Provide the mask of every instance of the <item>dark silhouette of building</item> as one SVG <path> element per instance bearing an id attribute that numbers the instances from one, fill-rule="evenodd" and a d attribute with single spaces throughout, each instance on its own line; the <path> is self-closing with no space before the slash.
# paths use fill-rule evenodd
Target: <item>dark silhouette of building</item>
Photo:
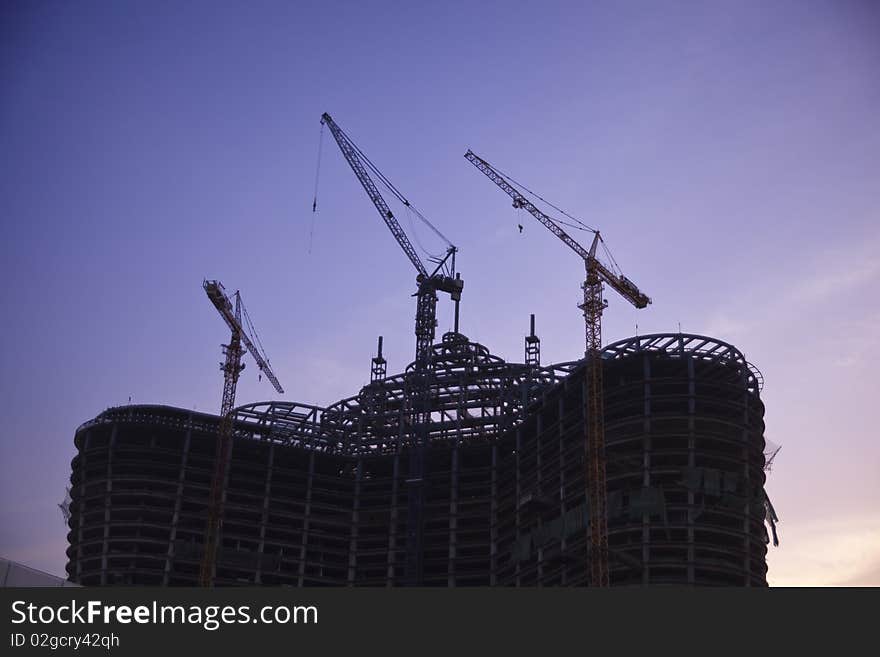
<path id="1" fill-rule="evenodd" d="M 290 402 L 260 403 L 237 408 L 234 445 L 228 468 L 216 577 L 217 585 L 394 586 L 406 584 L 408 492 L 415 484 L 424 487 L 421 581 L 424 586 L 585 585 L 587 572 L 583 400 L 583 360 L 541 368 L 527 350 L 528 364 L 506 363 L 461 334 L 449 333 L 432 349 L 428 462 L 423 482 L 407 480 L 413 438 L 412 369 L 386 379 L 383 368 L 359 394 L 325 408 Z M 764 489 L 763 405 L 760 399 L 760 377 L 735 348 L 712 338 L 675 333 L 626 339 L 604 348 L 610 566 L 612 585 L 678 584 L 766 586 L 767 504 Z M 198 579 L 219 417 L 171 407 L 138 405 L 110 408 L 76 430 L 77 453 L 72 464 L 68 574 L 72 581 L 85 585 L 195 585 Z"/>

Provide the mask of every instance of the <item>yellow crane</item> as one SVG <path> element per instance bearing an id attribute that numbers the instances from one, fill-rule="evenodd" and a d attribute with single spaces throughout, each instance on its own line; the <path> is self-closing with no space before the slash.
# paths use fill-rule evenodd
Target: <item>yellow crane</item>
<path id="1" fill-rule="evenodd" d="M 224 376 L 224 383 L 214 467 L 208 509 L 208 518 L 205 535 L 203 556 L 200 568 L 199 585 L 207 587 L 213 585 L 217 552 L 221 532 L 227 463 L 231 452 L 234 422 L 234 404 L 238 378 L 244 367 L 241 360 L 245 352 L 250 352 L 260 370 L 272 384 L 279 394 L 283 394 L 283 389 L 272 371 L 264 351 L 255 345 L 262 346 L 245 309 L 238 291 L 234 294 L 235 304 L 229 299 L 222 284 L 216 280 L 204 280 L 203 286 L 207 295 L 231 331 L 231 337 L 228 345 L 222 345 L 225 359 L 221 366 Z M 245 330 L 242 320 L 243 316 L 253 338 Z"/>
<path id="2" fill-rule="evenodd" d="M 607 497 L 604 422 L 604 402 L 601 355 L 602 346 L 601 323 L 602 313 L 608 302 L 603 298 L 603 285 L 606 284 L 637 308 L 644 308 L 652 302 L 632 281 L 599 261 L 596 255 L 598 245 L 604 242 L 596 229 L 591 246 L 588 250 L 567 234 L 557 222 L 539 209 L 511 183 L 509 177 L 501 173 L 469 149 L 464 157 L 512 198 L 514 208 L 526 210 L 584 260 L 586 272 L 581 308 L 585 319 L 586 331 L 586 377 L 587 399 L 585 417 L 585 451 L 587 491 L 589 514 L 588 540 L 589 578 L 590 586 L 607 587 L 610 583 L 608 560 Z"/>

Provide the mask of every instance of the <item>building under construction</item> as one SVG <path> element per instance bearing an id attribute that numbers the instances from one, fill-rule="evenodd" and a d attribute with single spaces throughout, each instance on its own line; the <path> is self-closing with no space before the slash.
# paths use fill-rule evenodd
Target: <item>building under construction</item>
<path id="1" fill-rule="evenodd" d="M 459 333 L 448 333 L 431 349 L 430 416 L 424 481 L 410 481 L 413 366 L 400 375 L 385 377 L 382 356 L 373 359 L 373 380 L 356 395 L 325 408 L 283 401 L 236 408 L 233 446 L 228 458 L 215 580 L 218 585 L 395 586 L 413 583 L 414 560 L 420 586 L 498 586 L 583 585 L 588 581 L 587 525 L 584 435 L 584 360 L 543 367 L 537 362 L 538 339 L 533 333 L 525 339 L 529 363 L 507 363 Z M 760 377 L 735 347 L 711 338 L 683 333 L 634 337 L 607 346 L 602 352 L 607 453 L 609 564 L 611 584 L 633 586 L 663 584 L 766 586 L 767 529 L 775 518 L 764 494 L 765 445 Z M 75 440 L 78 453 L 72 464 L 68 575 L 82 585 L 196 585 L 201 561 L 220 417 L 166 406 L 126 406 L 109 409 L 77 429 Z M 418 556 L 408 552 L 413 485 L 421 488 L 423 538 Z"/>
<path id="2" fill-rule="evenodd" d="M 326 407 L 280 402 L 235 407 L 235 392 L 244 354 L 248 352 L 279 394 L 284 394 L 237 291 L 231 300 L 218 280 L 204 281 L 205 292 L 231 332 L 222 369 L 225 379 L 219 417 L 167 407 L 132 406 L 110 409 L 77 430 L 70 507 L 69 576 L 80 584 L 461 586 L 492 585 L 766 585 L 766 519 L 774 528 L 775 515 L 764 494 L 765 442 L 759 375 L 735 348 L 713 338 L 680 334 L 637 337 L 602 347 L 602 323 L 606 287 L 636 308 L 646 308 L 652 300 L 619 270 L 599 232 L 543 200 L 469 150 L 465 158 L 579 257 L 586 269 L 583 293 L 586 347 L 582 360 L 541 367 L 540 344 L 532 323 L 523 363 L 507 363 L 459 332 L 459 308 L 464 282 L 456 268 L 457 248 L 405 198 L 326 112 L 322 119 L 380 217 L 416 271 L 415 358 L 402 374 L 387 377 L 381 337 L 368 384 L 357 395 Z M 431 256 L 428 269 L 379 190 L 380 185 L 411 216 L 420 219 L 445 245 L 445 255 Z M 439 292 L 448 294 L 455 307 L 454 330 L 435 341 L 436 308 Z M 562 226 L 592 232 L 590 248 L 583 247 Z M 565 221 L 539 208 L 539 200 L 565 215 Z"/>

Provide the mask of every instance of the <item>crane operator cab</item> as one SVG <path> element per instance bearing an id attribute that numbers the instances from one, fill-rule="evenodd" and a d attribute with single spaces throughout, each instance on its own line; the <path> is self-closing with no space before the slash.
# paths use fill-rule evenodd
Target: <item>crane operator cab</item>
<path id="1" fill-rule="evenodd" d="M 427 283 L 436 291 L 440 291 L 448 293 L 453 301 L 460 301 L 464 285 L 464 281 L 458 274 L 454 277 L 437 274 L 428 278 L 420 274 L 416 279 L 420 289 Z"/>

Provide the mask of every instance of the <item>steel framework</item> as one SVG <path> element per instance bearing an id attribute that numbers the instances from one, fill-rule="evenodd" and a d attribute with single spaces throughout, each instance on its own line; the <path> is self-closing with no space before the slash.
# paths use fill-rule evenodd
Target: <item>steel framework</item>
<path id="1" fill-rule="evenodd" d="M 763 414 L 758 373 L 733 346 L 701 335 L 665 334 L 633 337 L 603 349 L 607 446 L 610 584 L 614 585 L 689 584 L 766 585 L 766 521 L 774 531 L 775 513 L 764 495 Z M 586 531 L 591 515 L 584 503 L 584 360 L 542 368 L 503 361 L 459 334 L 448 334 L 432 350 L 430 464 L 425 484 L 424 584 L 434 586 L 499 585 L 585 585 L 589 580 Z M 411 448 L 408 427 L 412 365 L 405 372 L 366 384 L 359 394 L 325 407 L 289 402 L 264 402 L 236 408 L 224 508 L 224 529 L 217 553 L 217 584 L 406 586 L 407 478 Z M 117 584 L 191 585 L 197 583 L 219 417 L 163 406 L 122 406 L 107 411 L 78 428 L 72 476 L 68 571 L 72 580 L 86 585 Z"/>

